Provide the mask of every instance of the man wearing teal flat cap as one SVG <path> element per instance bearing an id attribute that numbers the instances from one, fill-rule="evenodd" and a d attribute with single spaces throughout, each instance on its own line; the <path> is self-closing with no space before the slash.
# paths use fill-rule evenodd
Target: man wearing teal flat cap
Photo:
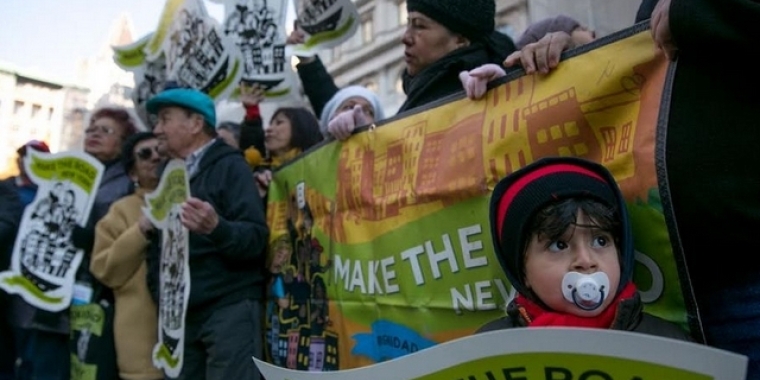
<path id="1" fill-rule="evenodd" d="M 195 89 L 175 88 L 161 92 L 147 102 L 146 107 L 149 113 L 157 115 L 157 123 L 154 130 L 162 148 L 171 157 L 185 160 L 188 172 L 191 196 L 182 206 L 180 218 L 183 225 L 189 230 L 190 292 L 185 328 L 184 364 L 178 379 L 209 380 L 236 379 L 261 379 L 251 360 L 251 356 L 262 357 L 261 305 L 265 289 L 264 262 L 264 250 L 268 237 L 262 201 L 257 191 L 253 178 L 241 152 L 230 147 L 215 135 L 216 118 L 214 101 L 206 94 Z M 161 253 L 150 249 L 148 262 L 159 262 Z"/>

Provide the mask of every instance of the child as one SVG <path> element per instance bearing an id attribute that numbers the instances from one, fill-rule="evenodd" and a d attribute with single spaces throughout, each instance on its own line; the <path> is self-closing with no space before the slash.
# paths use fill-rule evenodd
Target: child
<path id="1" fill-rule="evenodd" d="M 502 179 L 495 188 L 490 203 L 490 223 L 496 255 L 508 278 L 517 291 L 517 295 L 507 308 L 507 316 L 486 324 L 478 332 L 515 327 L 548 326 L 598 328 L 633 331 L 682 340 L 691 340 L 687 333 L 676 325 L 643 312 L 643 306 L 632 278 L 634 263 L 633 239 L 624 199 L 611 174 L 601 165 L 578 158 L 554 157 L 539 160 Z"/>

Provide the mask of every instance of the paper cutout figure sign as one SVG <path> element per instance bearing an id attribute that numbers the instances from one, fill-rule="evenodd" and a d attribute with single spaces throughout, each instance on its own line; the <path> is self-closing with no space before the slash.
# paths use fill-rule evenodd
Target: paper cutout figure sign
<path id="1" fill-rule="evenodd" d="M 181 206 L 189 196 L 189 183 L 184 161 L 176 159 L 169 162 L 156 189 L 146 196 L 147 207 L 142 210 L 155 226 L 161 229 L 161 243 L 159 305 L 159 321 L 158 342 L 154 348 L 153 355 L 154 365 L 164 371 L 167 376 L 175 378 L 180 374 L 183 364 L 185 337 L 185 322 L 190 291 L 189 242 L 189 231 L 180 222 L 180 212 Z"/>
<path id="2" fill-rule="evenodd" d="M 25 209 L 15 243 L 10 270 L 0 273 L 0 288 L 11 294 L 17 294 L 32 306 L 46 311 L 57 312 L 68 308 L 72 301 L 75 275 L 85 253 L 72 245 L 71 234 L 76 224 L 85 226 L 105 167 L 95 158 L 83 152 L 68 152 L 49 154 L 29 150 L 25 159 L 26 173 L 39 188 L 32 203 Z"/>

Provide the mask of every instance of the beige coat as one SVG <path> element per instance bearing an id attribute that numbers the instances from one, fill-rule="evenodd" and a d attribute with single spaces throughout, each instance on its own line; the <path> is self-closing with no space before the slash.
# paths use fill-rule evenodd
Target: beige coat
<path id="1" fill-rule="evenodd" d="M 115 300 L 114 335 L 120 377 L 125 380 L 151 380 L 164 378 L 162 372 L 152 365 L 152 351 L 157 341 L 158 319 L 157 308 L 149 293 L 146 280 L 147 266 L 145 260 L 145 255 L 149 242 L 139 229 L 138 222 L 144 202 L 144 191 L 138 191 L 113 203 L 109 211 L 96 225 L 96 236 L 90 266 L 91 273 L 105 285 L 113 289 Z"/>

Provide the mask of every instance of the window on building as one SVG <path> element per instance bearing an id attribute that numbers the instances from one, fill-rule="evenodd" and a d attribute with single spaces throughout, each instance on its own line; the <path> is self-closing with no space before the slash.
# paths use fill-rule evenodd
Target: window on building
<path id="1" fill-rule="evenodd" d="M 374 25 L 371 12 L 367 12 L 362 16 L 361 29 L 362 42 L 367 43 L 371 42 L 374 38 Z"/>
<path id="2" fill-rule="evenodd" d="M 32 118 L 36 118 L 40 115 L 42 108 L 43 107 L 37 104 L 33 104 L 32 107 L 32 115 L 31 113 Z"/>
<path id="3" fill-rule="evenodd" d="M 398 7 L 398 24 L 401 25 L 406 25 L 408 21 L 407 3 L 406 0 L 402 0 L 397 3 Z"/>
<path id="4" fill-rule="evenodd" d="M 342 52 L 346 53 L 347 52 L 361 48 L 363 43 L 363 33 L 360 31 L 355 32 L 350 39 L 341 45 L 342 47 Z"/>
<path id="5" fill-rule="evenodd" d="M 16 100 L 18 101 L 14 101 L 14 115 L 18 115 L 23 109 L 24 105 L 24 101 L 20 101 Z"/>
<path id="6" fill-rule="evenodd" d="M 48 115 L 47 117 L 49 121 L 52 120 L 54 112 L 54 110 L 51 106 L 48 110 Z"/>

